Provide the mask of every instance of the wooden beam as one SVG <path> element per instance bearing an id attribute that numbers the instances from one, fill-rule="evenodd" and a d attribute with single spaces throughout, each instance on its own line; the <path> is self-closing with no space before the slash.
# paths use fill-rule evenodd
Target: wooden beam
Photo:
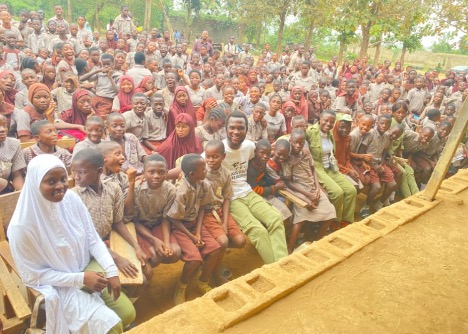
<path id="1" fill-rule="evenodd" d="M 1 258 L 0 260 L 0 281 L 2 284 L 9 302 L 10 302 L 16 316 L 21 320 L 25 319 L 31 315 L 31 311 L 12 278 L 10 272 L 5 264 Z"/>
<path id="2" fill-rule="evenodd" d="M 307 206 L 309 204 L 292 193 L 286 190 L 279 190 L 278 193 L 282 196 L 286 198 L 288 200 L 294 203 L 300 207 L 303 208 Z"/>
<path id="3" fill-rule="evenodd" d="M 468 104 L 466 99 L 462 106 L 459 116 L 458 116 L 441 155 L 434 169 L 426 188 L 419 197 L 430 202 L 434 200 L 441 185 L 445 177 L 459 144 L 464 136 L 467 129 L 468 119 Z"/>

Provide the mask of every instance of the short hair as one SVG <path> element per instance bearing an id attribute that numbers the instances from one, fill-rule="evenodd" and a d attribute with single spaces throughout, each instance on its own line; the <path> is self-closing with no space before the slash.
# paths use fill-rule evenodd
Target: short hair
<path id="1" fill-rule="evenodd" d="M 278 98 L 280 99 L 280 103 L 282 103 L 282 99 L 283 100 L 280 94 L 276 93 L 272 93 L 274 94 L 270 95 L 269 99 L 270 103 L 273 98 Z"/>
<path id="2" fill-rule="evenodd" d="M 111 60 L 112 63 L 114 61 L 114 57 L 111 54 L 105 53 L 101 55 L 101 60 L 107 60 L 107 59 Z"/>
<path id="3" fill-rule="evenodd" d="M 134 58 L 135 64 L 137 64 L 141 65 L 145 62 L 146 58 L 145 54 L 142 52 L 137 52 L 134 54 Z"/>
<path id="4" fill-rule="evenodd" d="M 257 102 L 254 106 L 255 109 L 255 107 L 259 107 L 265 110 L 266 111 L 270 110 L 269 109 L 268 105 L 262 101 Z"/>
<path id="5" fill-rule="evenodd" d="M 185 175 L 189 175 L 190 173 L 195 171 L 196 162 L 203 159 L 201 155 L 193 153 L 184 156 L 181 163 L 181 168 L 183 172 Z"/>
<path id="6" fill-rule="evenodd" d="M 196 70 L 197 69 L 192 69 L 189 73 L 188 75 L 190 78 L 191 74 L 195 73 L 199 75 L 198 76 L 201 78 L 202 77 L 200 71 Z"/>
<path id="7" fill-rule="evenodd" d="M 125 120 L 124 116 L 120 113 L 118 112 L 114 112 L 110 114 L 109 114 L 106 119 L 106 124 L 108 127 L 111 121 L 117 118 L 120 118 Z"/>
<path id="8" fill-rule="evenodd" d="M 246 128 L 247 130 L 248 124 L 248 120 L 246 115 L 245 114 L 245 113 L 238 111 L 234 111 L 230 113 L 229 114 L 226 119 L 226 129 L 227 129 L 229 122 L 231 118 L 240 118 L 244 119 Z"/>
<path id="9" fill-rule="evenodd" d="M 394 113 L 400 109 L 403 108 L 407 114 L 409 112 L 409 108 L 407 103 L 403 100 L 399 100 L 395 102 L 392 107 L 392 113 Z"/>
<path id="10" fill-rule="evenodd" d="M 432 127 L 426 126 L 422 128 L 421 131 L 422 132 L 429 132 L 433 134 L 435 134 L 435 130 Z"/>
<path id="11" fill-rule="evenodd" d="M 165 166 L 167 170 L 167 162 L 165 158 L 161 155 L 157 153 L 154 153 L 150 155 L 146 157 L 146 158 L 143 165 L 145 170 L 147 163 L 152 162 L 162 162 L 166 165 Z"/>
<path id="12" fill-rule="evenodd" d="M 328 110 L 324 110 L 321 115 L 320 118 L 326 114 L 334 116 L 336 119 L 336 112 L 330 109 L 326 109 Z"/>
<path id="13" fill-rule="evenodd" d="M 267 148 L 265 149 L 271 150 L 272 147 L 271 144 L 268 139 L 261 139 L 256 143 L 255 148 L 257 150 Z"/>
<path id="14" fill-rule="evenodd" d="M 104 127 L 104 122 L 102 118 L 98 116 L 92 116 L 88 117 L 85 123 L 85 126 L 91 123 L 97 123 Z"/>
<path id="15" fill-rule="evenodd" d="M 391 129 L 396 128 L 402 133 L 404 133 L 405 129 L 403 125 L 399 124 L 396 124 L 392 126 Z"/>
<path id="16" fill-rule="evenodd" d="M 25 68 L 21 71 L 21 75 L 29 73 L 34 73 L 36 76 L 36 73 L 33 69 L 29 68 Z"/>
<path id="17" fill-rule="evenodd" d="M 278 139 L 275 144 L 275 149 L 286 148 L 284 149 L 290 150 L 290 144 L 288 140 L 284 139 Z"/>
<path id="18" fill-rule="evenodd" d="M 25 69 L 34 69 L 35 65 L 36 67 L 37 61 L 33 58 L 29 57 L 25 57 L 21 62 L 20 68 L 24 70 Z"/>
<path id="19" fill-rule="evenodd" d="M 436 109 L 430 109 L 427 113 L 426 115 L 428 119 L 432 120 L 437 118 L 441 116 L 441 114 L 440 110 Z"/>
<path id="20" fill-rule="evenodd" d="M 290 138 L 292 138 L 298 136 L 304 136 L 305 138 L 305 133 L 302 129 L 298 128 L 296 128 L 292 130 Z"/>
<path id="21" fill-rule="evenodd" d="M 89 50 L 90 55 L 92 53 L 90 52 L 98 51 L 96 52 L 100 52 L 99 48 L 95 46 L 91 47 Z"/>
<path id="22" fill-rule="evenodd" d="M 160 93 L 156 93 L 152 95 L 150 100 L 153 101 L 157 98 L 163 99 L 164 101 L 164 98 L 162 94 Z"/>
<path id="23" fill-rule="evenodd" d="M 349 80 L 346 82 L 346 86 L 351 85 L 349 84 L 353 84 L 357 86 L 357 82 L 354 80 Z"/>
<path id="24" fill-rule="evenodd" d="M 380 121 L 381 119 L 385 119 L 391 122 L 392 119 L 390 115 L 386 114 L 382 114 L 378 116 L 377 120 Z"/>
<path id="25" fill-rule="evenodd" d="M 86 148 L 82 150 L 81 150 L 75 154 L 72 160 L 73 162 L 78 161 L 86 161 L 96 168 L 102 168 L 104 165 L 104 157 L 102 153 L 97 149 L 93 148 Z"/>
<path id="26" fill-rule="evenodd" d="M 448 121 L 444 120 L 445 121 L 441 121 L 439 124 L 439 128 L 443 126 L 449 126 L 451 128 L 453 127 L 452 123 Z"/>
<path id="27" fill-rule="evenodd" d="M 48 125 L 53 125 L 52 123 L 47 120 L 41 120 L 34 122 L 31 126 L 31 132 L 32 136 L 38 136 L 42 129 L 43 128 Z"/>
<path id="28" fill-rule="evenodd" d="M 163 64 L 162 64 L 164 68 L 164 65 L 171 65 L 172 67 L 172 63 L 170 59 L 165 59 L 163 60 Z"/>
<path id="29" fill-rule="evenodd" d="M 144 98 L 148 104 L 148 100 L 146 95 L 142 93 L 136 93 L 132 96 L 131 101 L 132 101 L 136 98 Z"/>
<path id="30" fill-rule="evenodd" d="M 303 115 L 297 115 L 293 117 L 291 121 L 291 124 L 295 123 L 299 121 L 307 121 Z"/>
<path id="31" fill-rule="evenodd" d="M 86 60 L 80 58 L 76 58 L 75 61 L 75 66 L 77 70 L 78 75 L 81 75 L 83 71 L 88 64 Z"/>
<path id="32" fill-rule="evenodd" d="M 209 148 L 214 148 L 219 149 L 219 153 L 221 154 L 225 154 L 225 147 L 222 141 L 221 140 L 213 139 L 208 141 L 205 147 L 205 151 Z"/>
<path id="33" fill-rule="evenodd" d="M 102 155 L 105 156 L 113 149 L 116 147 L 122 148 L 121 147 L 119 143 L 112 141 L 102 141 L 102 142 L 98 144 L 96 148 L 97 148 Z"/>

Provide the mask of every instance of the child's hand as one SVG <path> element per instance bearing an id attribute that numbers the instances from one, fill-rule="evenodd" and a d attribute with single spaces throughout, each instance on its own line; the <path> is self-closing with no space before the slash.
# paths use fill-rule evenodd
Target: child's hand
<path id="1" fill-rule="evenodd" d="M 373 156 L 370 154 L 362 154 L 362 159 L 367 162 L 371 162 L 373 160 Z"/>
<path id="2" fill-rule="evenodd" d="M 131 167 L 132 168 L 130 168 L 126 171 L 126 175 L 127 173 L 129 183 L 135 183 L 136 177 L 137 172 L 136 169 Z"/>
<path id="3" fill-rule="evenodd" d="M 275 185 L 274 184 L 276 190 L 282 190 L 286 189 L 286 186 L 284 182 L 282 181 L 277 182 Z"/>
<path id="4" fill-rule="evenodd" d="M 127 277 L 136 278 L 138 273 L 138 270 L 135 265 L 134 265 L 127 259 L 120 256 L 119 256 L 115 259 L 115 263 L 119 270 Z"/>
<path id="5" fill-rule="evenodd" d="M 160 257 L 164 257 L 166 254 L 166 252 L 164 248 L 164 244 L 160 239 L 156 238 L 154 238 L 153 242 L 153 246 L 156 254 Z"/>
<path id="6" fill-rule="evenodd" d="M 375 166 L 375 169 L 378 174 L 382 174 L 384 172 L 384 168 L 380 165 L 379 164 L 376 168 Z"/>
<path id="7" fill-rule="evenodd" d="M 172 256 L 173 254 L 173 250 L 170 244 L 164 243 L 163 242 L 163 247 L 165 256 L 168 257 Z"/>
<path id="8" fill-rule="evenodd" d="M 147 257 L 145 253 L 143 251 L 139 245 L 138 244 L 135 248 L 135 250 L 137 257 L 143 266 L 147 265 L 146 264 Z"/>
<path id="9" fill-rule="evenodd" d="M 354 171 L 356 170 L 351 170 L 348 174 L 354 181 L 358 182 L 359 178 L 359 176 L 358 172 Z"/>
<path id="10" fill-rule="evenodd" d="M 84 286 L 85 286 L 89 289 L 95 292 L 101 292 L 107 285 L 108 284 L 108 280 L 100 273 L 94 272 L 88 271 L 90 272 L 84 272 Z"/>
<path id="11" fill-rule="evenodd" d="M 267 119 L 263 118 L 261 120 L 261 125 L 263 129 L 267 128 L 267 124 L 268 125 L 266 120 Z"/>
<path id="12" fill-rule="evenodd" d="M 115 301 L 119 298 L 121 289 L 121 286 L 120 281 L 118 276 L 116 276 L 108 278 L 108 291 L 110 295 L 114 295 L 113 299 Z"/>
<path id="13" fill-rule="evenodd" d="M 45 112 L 46 117 L 48 117 L 52 116 L 55 111 L 57 105 L 56 102 L 52 101 L 51 101 L 48 108 Z"/>
<path id="14" fill-rule="evenodd" d="M 178 75 L 182 77 L 184 73 L 183 70 L 184 69 L 179 69 L 178 71 Z"/>
<path id="15" fill-rule="evenodd" d="M 197 235 L 194 235 L 194 244 L 199 248 L 203 247 L 204 246 L 204 242 L 201 239 L 201 238 L 199 234 L 195 234 Z"/>

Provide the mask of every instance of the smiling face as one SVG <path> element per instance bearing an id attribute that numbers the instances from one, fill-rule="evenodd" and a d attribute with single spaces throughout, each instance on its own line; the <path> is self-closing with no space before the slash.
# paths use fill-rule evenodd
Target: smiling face
<path id="1" fill-rule="evenodd" d="M 226 155 L 221 153 L 219 148 L 214 146 L 208 146 L 205 150 L 205 156 L 206 164 L 213 170 L 218 170 L 221 166 L 222 162 Z"/>
<path id="2" fill-rule="evenodd" d="M 89 140 L 95 144 L 99 144 L 101 141 L 104 131 L 102 124 L 98 122 L 87 122 L 85 129 L 86 136 Z"/>
<path id="3" fill-rule="evenodd" d="M 351 128 L 352 122 L 344 121 L 339 121 L 338 126 L 338 132 L 339 136 L 343 137 L 347 137 L 350 133 L 351 132 Z"/>
<path id="4" fill-rule="evenodd" d="M 123 137 L 125 133 L 125 120 L 122 115 L 122 117 L 116 117 L 111 120 L 108 125 L 108 129 L 110 137 L 117 140 L 121 140 Z"/>
<path id="5" fill-rule="evenodd" d="M 238 149 L 241 145 L 244 140 L 245 140 L 247 132 L 247 125 L 245 119 L 242 117 L 231 117 L 228 122 L 226 127 L 227 135 L 227 139 L 229 147 L 233 149 Z"/>
<path id="6" fill-rule="evenodd" d="M 125 161 L 125 157 L 122 153 L 122 148 L 118 144 L 114 145 L 116 146 L 104 154 L 104 164 L 106 169 L 112 173 L 119 173 Z"/>
<path id="7" fill-rule="evenodd" d="M 36 137 L 37 141 L 46 146 L 51 147 L 55 146 L 57 143 L 58 138 L 57 136 L 57 132 L 53 124 L 46 124 L 40 128 L 38 135 L 34 137 Z"/>
<path id="8" fill-rule="evenodd" d="M 147 101 L 146 97 L 141 96 L 137 96 L 132 98 L 132 107 L 134 111 L 137 115 L 141 117 L 143 115 L 147 108 Z"/>
<path id="9" fill-rule="evenodd" d="M 123 92 L 127 94 L 131 92 L 133 89 L 134 88 L 132 83 L 128 80 L 123 80 L 121 83 L 120 87 L 122 91 Z"/>
<path id="10" fill-rule="evenodd" d="M 67 174 L 65 169 L 61 167 L 57 167 L 52 169 L 46 173 L 41 181 L 39 189 L 43 197 L 47 200 L 51 202 L 56 203 L 62 201 L 68 188 L 68 179 Z"/>
<path id="11" fill-rule="evenodd" d="M 320 119 L 319 125 L 320 127 L 320 131 L 323 133 L 329 133 L 332 128 L 333 128 L 335 121 L 335 116 L 331 114 L 325 113 L 323 113 Z"/>
<path id="12" fill-rule="evenodd" d="M 166 179 L 167 173 L 167 167 L 165 163 L 161 161 L 149 161 L 145 163 L 143 175 L 147 183 L 149 189 L 158 189 L 163 183 Z"/>

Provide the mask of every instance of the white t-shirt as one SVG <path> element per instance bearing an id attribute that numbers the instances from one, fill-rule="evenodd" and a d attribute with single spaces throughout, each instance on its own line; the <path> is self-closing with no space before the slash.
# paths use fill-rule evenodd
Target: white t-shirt
<path id="1" fill-rule="evenodd" d="M 236 150 L 231 149 L 228 144 L 227 139 L 223 140 L 226 156 L 222 163 L 225 168 L 230 172 L 231 176 L 233 191 L 233 196 L 230 201 L 247 196 L 252 190 L 250 186 L 247 182 L 247 175 L 248 163 L 254 156 L 255 144 L 249 140 L 244 140 L 240 148 Z"/>

